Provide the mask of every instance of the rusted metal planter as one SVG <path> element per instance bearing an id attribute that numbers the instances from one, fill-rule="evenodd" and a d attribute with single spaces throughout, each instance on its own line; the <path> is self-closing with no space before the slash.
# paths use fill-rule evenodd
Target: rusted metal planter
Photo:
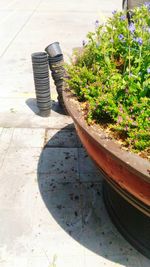
<path id="1" fill-rule="evenodd" d="M 121 147 L 117 142 L 112 140 L 101 130 L 96 126 L 89 126 L 84 119 L 83 113 L 78 102 L 70 91 L 64 89 L 63 94 L 64 103 L 75 124 L 77 132 L 82 142 L 88 153 L 103 173 L 105 177 L 104 196 L 105 202 L 110 215 L 118 228 L 131 243 L 141 252 L 148 257 L 150 257 L 150 185 L 150 172 L 149 174 L 150 165 L 149 161 L 140 157 L 137 155 L 121 149 Z M 122 214 L 124 207 L 126 212 L 127 217 Z M 122 203 L 119 207 L 117 201 L 113 199 L 118 199 L 118 202 Z M 138 237 L 139 228 L 142 234 Z M 127 223 L 133 221 L 132 225 Z M 136 228 L 138 224 L 137 230 L 132 228 Z M 124 220 L 126 217 L 126 223 Z M 115 215 L 116 212 L 117 218 Z"/>
<path id="2" fill-rule="evenodd" d="M 142 5 L 146 2 L 150 2 L 149 1 L 141 0 L 123 0 L 122 3 L 123 10 L 124 9 L 132 9 L 136 7 L 138 7 Z"/>

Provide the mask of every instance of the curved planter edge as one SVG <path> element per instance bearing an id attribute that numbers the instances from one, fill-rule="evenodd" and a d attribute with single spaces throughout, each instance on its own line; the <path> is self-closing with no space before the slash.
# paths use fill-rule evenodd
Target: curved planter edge
<path id="1" fill-rule="evenodd" d="M 82 142 L 88 153 L 95 162 L 100 169 L 104 174 L 107 181 L 120 195 L 130 203 L 149 217 L 150 217 L 150 173 L 149 175 L 150 164 L 148 160 L 144 159 L 137 155 L 133 153 L 123 150 L 119 144 L 106 135 L 103 131 L 99 129 L 94 126 L 89 126 L 86 122 L 84 118 L 83 113 L 78 102 L 70 91 L 63 89 L 63 97 L 64 103 L 67 109 L 75 124 L 76 129 L 79 136 Z"/>

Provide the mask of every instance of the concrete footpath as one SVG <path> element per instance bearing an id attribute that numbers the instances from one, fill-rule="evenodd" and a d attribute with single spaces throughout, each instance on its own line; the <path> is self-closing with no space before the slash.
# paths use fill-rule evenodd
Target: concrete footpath
<path id="1" fill-rule="evenodd" d="M 104 205 L 102 197 L 102 175 L 90 160 L 76 135 L 73 123 L 69 116 L 64 115 L 57 102 L 57 95 L 54 85 L 51 79 L 51 90 L 53 102 L 51 116 L 46 118 L 39 117 L 35 99 L 31 60 L 31 53 L 38 51 L 43 51 L 48 44 L 54 41 L 60 42 L 66 60 L 68 60 L 73 47 L 80 46 L 88 31 L 94 29 L 94 23 L 97 18 L 103 23 L 105 16 L 110 16 L 113 9 L 121 9 L 121 1 L 79 0 L 74 1 L 66 0 L 0 0 L 0 7 L 0 180 L 1 184 L 0 189 L 0 267 L 99 267 L 103 266 L 112 267 L 120 266 L 133 267 L 150 267 L 150 261 L 135 250 L 119 233 L 111 222 Z"/>

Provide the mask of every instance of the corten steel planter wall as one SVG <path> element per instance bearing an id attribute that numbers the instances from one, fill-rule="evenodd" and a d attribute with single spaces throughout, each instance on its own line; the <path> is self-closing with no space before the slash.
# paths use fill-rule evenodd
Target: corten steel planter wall
<path id="1" fill-rule="evenodd" d="M 129 203 L 133 208 L 133 209 L 138 211 L 143 218 L 147 220 L 146 225 L 149 225 L 149 236 L 150 234 L 150 174 L 149 172 L 150 168 L 150 164 L 148 160 L 142 158 L 137 155 L 121 149 L 118 143 L 112 140 L 102 131 L 95 126 L 89 126 L 86 122 L 84 118 L 83 113 L 78 102 L 72 93 L 66 89 L 63 92 L 63 96 L 64 102 L 69 114 L 73 118 L 77 132 L 82 142 L 88 153 L 100 169 L 104 174 L 107 182 L 107 187 L 111 186 L 111 188 L 125 200 L 125 203 Z M 145 255 L 150 257 L 150 240 L 147 248 L 146 249 Z M 145 250 L 140 248 L 141 244 L 138 248 L 142 253 Z M 131 241 L 129 236 L 128 240 L 133 244 L 136 243 Z M 105 194 L 105 202 L 107 202 L 106 192 Z M 111 190 L 109 193 L 111 194 Z"/>
<path id="2" fill-rule="evenodd" d="M 134 7 L 138 7 L 142 5 L 146 2 L 150 2 L 147 0 L 148 1 L 142 0 L 123 0 L 122 3 L 123 8 L 128 9 L 133 9 Z"/>

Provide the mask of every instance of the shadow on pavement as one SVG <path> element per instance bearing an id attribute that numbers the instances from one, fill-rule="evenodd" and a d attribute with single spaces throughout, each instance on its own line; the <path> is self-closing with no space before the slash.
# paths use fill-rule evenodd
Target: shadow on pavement
<path id="1" fill-rule="evenodd" d="M 34 98 L 30 98 L 26 100 L 26 103 L 29 108 L 36 114 L 38 115 L 39 111 L 38 107 L 37 106 L 36 99 Z"/>
<path id="2" fill-rule="evenodd" d="M 102 185 L 103 177 L 102 175 L 89 158 L 77 137 L 73 125 L 69 125 L 61 130 L 56 132 L 46 143 L 39 160 L 38 165 L 38 181 L 40 193 L 47 208 L 60 226 L 73 238 L 88 249 L 109 260 L 123 264 L 126 266 L 133 266 L 127 261 L 130 256 L 136 255 L 137 252 L 130 246 L 118 232 L 110 220 L 107 213 L 103 202 L 102 191 Z"/>
<path id="3" fill-rule="evenodd" d="M 26 100 L 26 104 L 32 111 L 33 112 L 37 115 L 41 116 L 40 113 L 40 112 L 37 106 L 36 98 L 30 98 Z M 51 110 L 52 110 L 57 113 L 62 115 L 66 115 L 66 114 L 63 109 L 64 108 L 61 108 L 58 102 L 58 101 L 51 100 Z"/>

